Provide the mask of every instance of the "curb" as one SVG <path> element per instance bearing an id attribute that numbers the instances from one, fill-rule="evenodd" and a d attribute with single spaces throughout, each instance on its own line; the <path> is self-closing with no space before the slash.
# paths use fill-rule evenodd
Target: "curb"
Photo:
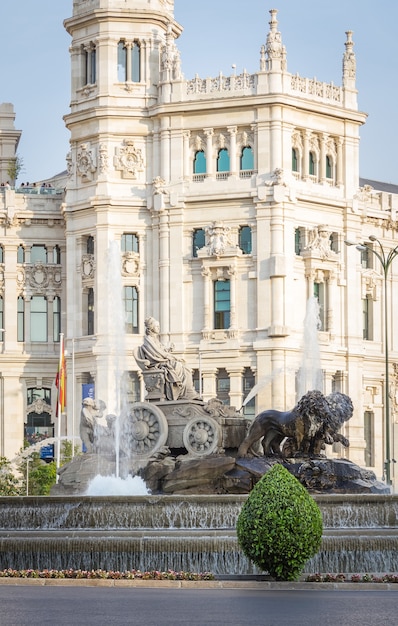
<path id="1" fill-rule="evenodd" d="M 153 580 L 134 579 L 130 580 L 98 579 L 62 579 L 40 578 L 13 578 L 0 578 L 0 585 L 21 586 L 45 586 L 72 587 L 76 586 L 83 587 L 144 588 L 173 589 L 213 589 L 217 590 L 246 589 L 269 591 L 281 590 L 286 591 L 309 591 L 316 590 L 339 591 L 398 591 L 398 583 L 345 583 L 325 582 L 315 583 L 299 582 L 243 581 L 220 580 L 212 581 Z"/>

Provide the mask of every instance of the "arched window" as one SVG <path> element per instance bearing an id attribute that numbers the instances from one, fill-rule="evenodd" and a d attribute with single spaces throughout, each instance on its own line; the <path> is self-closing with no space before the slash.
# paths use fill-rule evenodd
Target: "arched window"
<path id="1" fill-rule="evenodd" d="M 131 44 L 128 44 L 123 40 L 118 43 L 117 62 L 118 82 L 124 82 L 128 81 L 135 82 L 140 82 L 141 78 L 141 51 L 139 42 L 135 41 Z"/>
<path id="2" fill-rule="evenodd" d="M 229 154 L 227 149 L 223 148 L 223 149 L 219 150 L 217 160 L 217 172 L 229 172 L 230 170 L 230 159 Z"/>
<path id="3" fill-rule="evenodd" d="M 312 152 L 310 152 L 309 155 L 309 175 L 314 176 L 315 176 L 316 172 L 316 168 L 315 163 L 316 163 L 315 158 L 315 154 Z"/>
<path id="4" fill-rule="evenodd" d="M 198 254 L 198 250 L 204 247 L 205 245 L 205 231 L 202 227 L 198 229 L 194 229 L 192 239 L 192 256 L 197 258 Z"/>
<path id="5" fill-rule="evenodd" d="M 94 254 L 94 237 L 90 235 L 90 236 L 87 237 L 86 244 L 86 250 L 87 254 Z"/>
<path id="6" fill-rule="evenodd" d="M 132 45 L 131 52 L 131 78 L 132 82 L 140 82 L 141 78 L 141 50 L 139 42 L 135 41 Z"/>
<path id="7" fill-rule="evenodd" d="M 230 394 L 230 380 L 229 376 L 227 372 L 224 368 L 220 368 L 218 371 L 216 380 L 217 398 L 222 401 L 223 405 L 229 405 L 230 401 L 229 392 Z"/>
<path id="8" fill-rule="evenodd" d="M 125 286 L 123 290 L 124 307 L 125 311 L 126 329 L 126 333 L 138 333 L 138 292 L 136 286 Z"/>
<path id="9" fill-rule="evenodd" d="M 118 82 L 127 82 L 127 49 L 123 40 L 118 43 L 118 67 L 117 65 L 118 71 Z"/>
<path id="10" fill-rule="evenodd" d="M 95 43 L 91 42 L 83 47 L 84 68 L 83 81 L 83 85 L 91 85 L 96 83 L 96 48 Z"/>
<path id="11" fill-rule="evenodd" d="M 17 252 L 17 262 L 20 263 L 24 263 L 25 261 L 25 251 L 24 247 L 20 244 L 18 247 Z"/>
<path id="12" fill-rule="evenodd" d="M 61 302 L 60 297 L 56 296 L 53 301 L 53 342 L 60 342 L 61 322 Z"/>
<path id="13" fill-rule="evenodd" d="M 53 263 L 56 264 L 60 264 L 61 262 L 61 254 L 60 249 L 58 245 L 55 245 L 53 248 Z"/>
<path id="14" fill-rule="evenodd" d="M 31 334 L 30 338 L 31 342 L 48 342 L 47 325 L 47 309 L 48 305 L 47 300 L 44 296 L 32 296 L 30 303 L 30 310 Z"/>
<path id="15" fill-rule="evenodd" d="M 193 173 L 196 174 L 206 174 L 206 158 L 205 154 L 203 150 L 200 150 L 195 153 L 193 165 Z"/>
<path id="16" fill-rule="evenodd" d="M 230 296 L 230 280 L 219 280 L 214 282 L 214 329 L 226 329 L 230 327 L 230 311 L 231 307 Z"/>
<path id="17" fill-rule="evenodd" d="M 292 170 L 293 172 L 297 172 L 299 171 L 298 164 L 298 157 L 297 150 L 296 148 L 292 148 Z"/>
<path id="18" fill-rule="evenodd" d="M 19 296 L 17 302 L 17 341 L 22 343 L 25 339 L 25 304 L 23 296 Z"/>
<path id="19" fill-rule="evenodd" d="M 252 254 L 252 232 L 250 226 L 242 226 L 239 230 L 239 247 L 244 254 Z"/>
<path id="20" fill-rule="evenodd" d="M 36 244 L 31 247 L 31 253 L 30 257 L 31 263 L 41 263 L 46 264 L 47 262 L 47 250 L 46 246 L 42 245 L 36 245 Z"/>
<path id="21" fill-rule="evenodd" d="M 240 170 L 253 170 L 254 168 L 254 156 L 252 148 L 249 146 L 245 146 L 247 147 L 244 147 L 241 154 L 240 163 Z"/>
<path id="22" fill-rule="evenodd" d="M 122 253 L 125 252 L 134 252 L 139 253 L 139 239 L 137 233 L 124 233 L 121 237 L 121 249 Z"/>
<path id="23" fill-rule="evenodd" d="M 333 178 L 332 161 L 331 157 L 328 154 L 326 157 L 326 178 L 330 178 L 329 179 Z"/>

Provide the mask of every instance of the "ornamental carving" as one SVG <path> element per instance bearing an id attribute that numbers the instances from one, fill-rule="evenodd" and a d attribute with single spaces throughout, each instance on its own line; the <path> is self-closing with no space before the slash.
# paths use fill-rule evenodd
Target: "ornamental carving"
<path id="1" fill-rule="evenodd" d="M 49 268 L 45 265 L 39 262 L 33 265 L 26 267 L 26 274 L 27 282 L 33 290 L 37 293 L 41 293 L 45 290 L 50 286 L 50 281 L 52 277 L 52 271 L 50 274 Z"/>
<path id="2" fill-rule="evenodd" d="M 331 248 L 331 241 L 330 237 L 332 233 L 326 225 L 320 225 L 319 226 L 309 231 L 309 241 L 307 245 L 303 250 L 309 252 L 313 255 L 323 260 L 327 259 L 332 260 L 337 260 L 337 255 Z"/>
<path id="3" fill-rule="evenodd" d="M 123 145 L 119 148 L 116 149 L 116 155 L 114 158 L 114 162 L 115 168 L 121 172 L 123 178 L 133 179 L 137 179 L 139 175 L 144 169 L 144 161 L 142 151 L 141 149 L 136 147 L 133 140 L 124 140 Z"/>
<path id="4" fill-rule="evenodd" d="M 122 260 L 122 275 L 126 277 L 138 277 L 140 274 L 140 261 L 139 254 L 135 252 L 130 251 L 123 253 Z"/>
<path id="5" fill-rule="evenodd" d="M 94 255 L 89 254 L 82 255 L 81 269 L 82 281 L 93 279 L 95 274 L 95 266 Z"/>
<path id="6" fill-rule="evenodd" d="M 89 145 L 84 143 L 78 148 L 77 157 L 77 161 L 76 165 L 78 174 L 83 182 L 89 182 L 93 179 L 96 169 L 95 159 L 96 161 L 95 151 L 89 147 Z"/>
<path id="7" fill-rule="evenodd" d="M 101 143 L 99 147 L 99 172 L 102 173 L 106 173 L 108 170 L 108 163 L 109 159 L 108 154 L 108 150 L 106 144 L 102 143 Z"/>
<path id="8" fill-rule="evenodd" d="M 42 398 L 37 398 L 32 404 L 27 407 L 27 414 L 31 413 L 35 413 L 39 415 L 43 413 L 47 413 L 51 415 L 53 414 L 53 411 L 51 406 L 45 402 Z"/>
<path id="9" fill-rule="evenodd" d="M 206 235 L 206 243 L 209 256 L 220 256 L 225 254 L 227 247 L 231 246 L 232 244 L 230 236 L 230 227 L 224 225 L 224 223 L 215 220 L 210 226 L 206 227 L 205 231 Z"/>

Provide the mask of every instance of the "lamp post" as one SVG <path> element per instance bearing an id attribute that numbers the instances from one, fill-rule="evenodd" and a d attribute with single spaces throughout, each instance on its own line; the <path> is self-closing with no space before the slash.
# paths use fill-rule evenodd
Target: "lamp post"
<path id="1" fill-rule="evenodd" d="M 365 242 L 361 244 L 357 245 L 349 241 L 345 241 L 346 245 L 356 245 L 356 248 L 361 251 L 367 250 L 377 257 L 383 269 L 384 281 L 384 337 L 385 369 L 385 453 L 384 470 L 387 485 L 391 485 L 391 470 L 390 466 L 392 461 L 391 456 L 390 431 L 390 409 L 389 386 L 389 368 L 388 331 L 388 273 L 393 261 L 398 255 L 398 245 L 387 252 L 381 242 L 374 235 L 370 235 L 369 240 L 373 243 L 377 243 L 378 249 L 376 249 Z"/>

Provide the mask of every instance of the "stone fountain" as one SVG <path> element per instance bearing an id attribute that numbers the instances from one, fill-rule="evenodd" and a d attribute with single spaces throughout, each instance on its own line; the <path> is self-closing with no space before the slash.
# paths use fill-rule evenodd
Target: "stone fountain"
<path id="1" fill-rule="evenodd" d="M 206 402 L 197 396 L 184 364 L 160 344 L 157 320 L 147 318 L 146 342 L 134 355 L 143 372 L 147 393 L 146 402 L 139 402 L 118 416 L 107 414 L 105 404 L 95 400 L 83 403 L 81 419 L 81 435 L 88 451 L 60 470 L 59 481 L 50 497 L 28 497 L 0 498 L 0 568 L 115 569 L 210 571 L 219 577 L 259 574 L 238 547 L 235 530 L 237 519 L 244 501 L 255 483 L 275 463 L 283 463 L 313 494 L 323 513 L 324 533 L 320 552 L 306 566 L 306 572 L 363 572 L 384 573 L 397 571 L 396 557 L 398 546 L 398 496 L 389 495 L 387 487 L 376 480 L 375 475 L 343 459 L 328 459 L 324 451 L 334 442 L 349 443 L 338 430 L 352 414 L 352 401 L 342 393 L 325 396 L 317 389 L 305 393 L 293 409 L 284 413 L 271 410 L 260 413 L 251 425 L 239 412 L 221 405 L 216 399 Z M 145 495 L 86 495 L 89 483 L 101 473 L 112 474 L 128 482 L 138 475 L 145 486 Z"/>

